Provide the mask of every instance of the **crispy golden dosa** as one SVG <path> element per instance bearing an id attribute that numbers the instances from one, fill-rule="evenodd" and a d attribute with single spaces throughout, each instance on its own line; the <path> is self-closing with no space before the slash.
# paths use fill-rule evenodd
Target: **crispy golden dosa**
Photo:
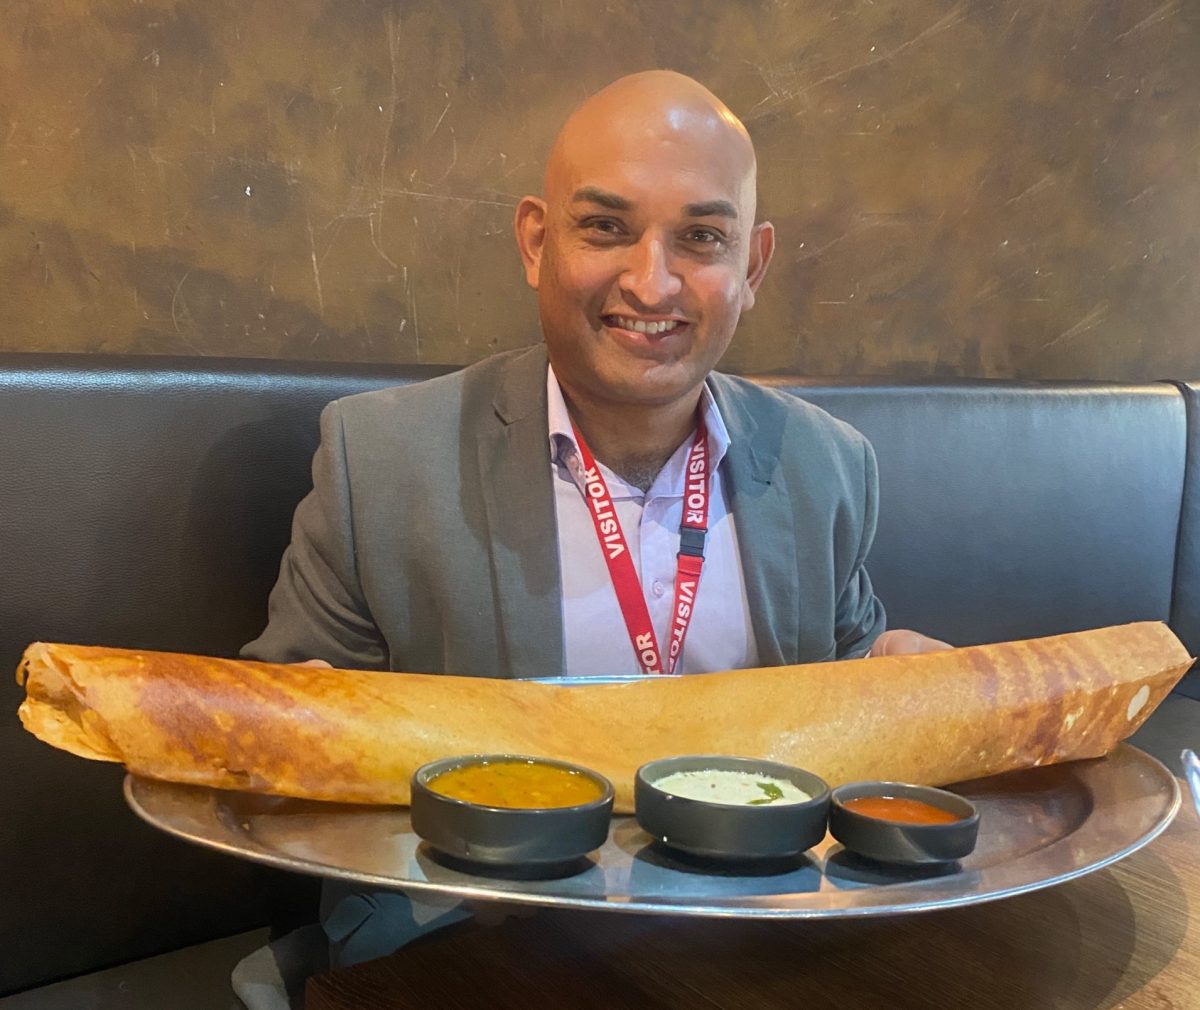
<path id="1" fill-rule="evenodd" d="M 704 753 L 758 756 L 809 768 L 834 785 L 867 777 L 939 785 L 1020 768 L 1106 754 L 1138 727 L 1188 668 L 1192 658 L 1165 624 L 1148 622 L 1046 638 L 924 654 L 573 687 L 475 678 L 319 669 L 172 654 L 38 643 L 27 649 L 17 675 L 28 691 L 19 713 L 26 728 L 46 742 L 83 757 L 121 762 L 137 775 L 200 785 L 344 802 L 407 804 L 412 770 L 430 760 L 463 753 L 508 753 L 561 758 L 606 774 L 617 791 L 617 810 L 632 810 L 634 772 L 645 761 L 670 755 Z"/>

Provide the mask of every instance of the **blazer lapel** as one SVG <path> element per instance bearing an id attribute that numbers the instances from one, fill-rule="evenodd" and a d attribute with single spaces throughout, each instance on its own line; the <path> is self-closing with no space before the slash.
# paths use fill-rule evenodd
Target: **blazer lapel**
<path id="1" fill-rule="evenodd" d="M 509 677 L 560 676 L 563 672 L 563 637 L 556 519 L 550 469 L 546 393 L 546 356 L 544 346 L 539 345 L 510 360 L 500 378 L 493 403 L 494 415 L 478 437 L 478 461 L 488 526 L 493 587 L 500 622 L 499 637 L 503 654 L 501 666 Z"/>
<path id="2" fill-rule="evenodd" d="M 800 622 L 799 564 L 794 532 L 795 518 L 778 470 L 784 415 L 782 409 L 750 410 L 749 402 L 731 379 L 714 372 L 709 379 L 730 436 L 730 447 L 722 464 L 723 476 L 735 522 L 746 591 L 760 662 L 764 667 L 797 662 Z"/>

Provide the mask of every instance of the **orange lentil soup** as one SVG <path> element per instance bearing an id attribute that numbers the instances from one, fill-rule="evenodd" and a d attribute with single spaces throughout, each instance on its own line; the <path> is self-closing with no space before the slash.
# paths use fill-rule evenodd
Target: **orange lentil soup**
<path id="1" fill-rule="evenodd" d="M 910 799 L 884 796 L 867 796 L 845 802 L 843 806 L 848 810 L 871 817 L 896 822 L 915 824 L 937 824 L 952 823 L 962 819 L 956 814 L 923 802 Z"/>
<path id="2" fill-rule="evenodd" d="M 604 792 L 598 783 L 580 773 L 540 762 L 526 761 L 502 761 L 466 765 L 440 774 L 427 783 L 429 789 L 442 795 L 483 805 L 508 808 L 550 808 L 575 806 L 598 800 Z"/>

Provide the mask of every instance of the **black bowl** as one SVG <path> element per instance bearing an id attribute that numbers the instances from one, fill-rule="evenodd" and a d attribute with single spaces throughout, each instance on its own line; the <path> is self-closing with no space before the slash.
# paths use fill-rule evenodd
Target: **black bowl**
<path id="1" fill-rule="evenodd" d="M 894 782 L 866 781 L 844 785 L 833 791 L 829 825 L 830 833 L 850 851 L 877 861 L 910 865 L 946 863 L 963 858 L 973 851 L 978 836 L 979 812 L 973 803 L 951 792 L 930 787 Z M 854 799 L 882 796 L 916 800 L 957 815 L 960 820 L 941 824 L 914 824 L 877 818 L 847 809 L 844 804 Z"/>
<path id="2" fill-rule="evenodd" d="M 791 766 L 761 759 L 726 756 L 704 755 L 667 758 L 649 762 L 638 769 L 635 779 L 635 808 L 637 821 L 644 830 L 666 846 L 696 856 L 720 859 L 777 859 L 797 855 L 817 844 L 825 837 L 830 795 L 828 785 L 813 773 Z M 790 781 L 813 798 L 804 802 L 773 805 L 734 805 L 680 797 L 658 788 L 654 782 L 678 771 L 725 770 L 750 772 Z"/>
<path id="3" fill-rule="evenodd" d="M 607 839 L 614 797 L 612 785 L 604 776 L 580 766 L 551 759 L 501 754 L 497 755 L 467 755 L 445 758 L 419 767 L 411 779 L 411 823 L 413 831 L 434 848 L 456 859 L 487 866 L 551 866 L 566 864 L 600 847 Z M 427 783 L 437 775 L 468 765 L 504 761 L 538 762 L 582 774 L 602 788 L 600 798 L 574 807 L 510 808 L 488 806 L 445 796 L 430 789 Z"/>

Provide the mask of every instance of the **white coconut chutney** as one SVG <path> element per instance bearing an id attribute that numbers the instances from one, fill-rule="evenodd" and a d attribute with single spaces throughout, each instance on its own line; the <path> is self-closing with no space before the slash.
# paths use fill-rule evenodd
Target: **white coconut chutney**
<path id="1" fill-rule="evenodd" d="M 652 782 L 657 788 L 680 797 L 730 805 L 776 805 L 800 803 L 810 800 L 811 796 L 788 780 L 744 771 L 708 769 L 675 772 Z"/>

